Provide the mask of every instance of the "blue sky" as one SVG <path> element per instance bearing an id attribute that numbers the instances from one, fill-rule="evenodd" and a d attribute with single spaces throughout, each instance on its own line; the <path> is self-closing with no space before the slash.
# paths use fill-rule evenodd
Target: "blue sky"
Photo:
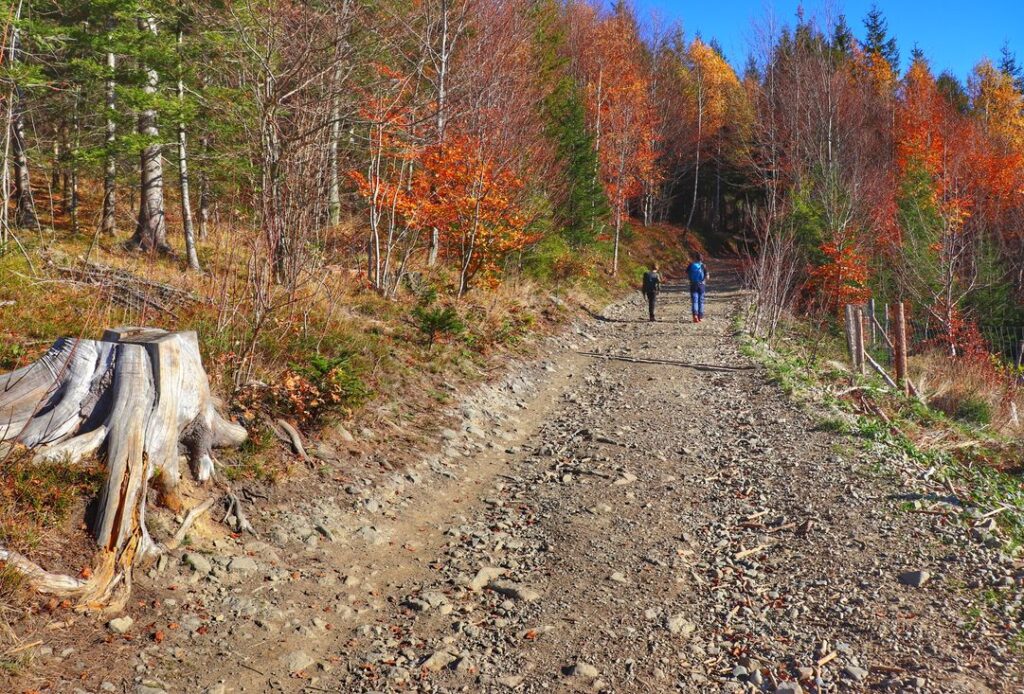
<path id="1" fill-rule="evenodd" d="M 890 32 L 897 40 L 901 58 L 901 68 L 905 69 L 910 52 L 915 43 L 926 53 L 936 73 L 947 69 L 963 79 L 983 56 L 997 61 L 1004 41 L 1009 41 L 1020 62 L 1024 63 L 1024 0 L 976 0 L 972 2 L 883 0 L 877 3 L 887 19 Z M 730 61 L 739 68 L 745 63 L 754 32 L 754 24 L 773 13 L 778 24 L 793 24 L 797 7 L 802 4 L 807 16 L 821 18 L 843 13 L 858 39 L 862 39 L 864 32 L 862 20 L 871 6 L 872 1 L 800 2 L 796 0 L 633 0 L 639 16 L 646 25 L 654 12 L 665 23 L 679 21 L 689 38 L 698 32 L 706 39 L 717 38 Z"/>

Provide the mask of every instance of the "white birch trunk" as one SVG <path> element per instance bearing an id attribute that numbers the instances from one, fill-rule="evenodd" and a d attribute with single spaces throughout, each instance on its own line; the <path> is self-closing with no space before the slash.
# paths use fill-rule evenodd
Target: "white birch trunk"
<path id="1" fill-rule="evenodd" d="M 116 140 L 116 122 L 115 117 L 117 113 L 114 71 L 116 67 L 116 55 L 111 52 L 106 55 L 106 63 L 109 75 L 105 85 L 105 104 L 107 113 L 106 126 L 106 147 L 104 171 L 104 190 L 100 229 L 100 233 L 113 236 L 116 232 L 116 184 L 117 166 L 116 155 L 114 151 Z"/>
<path id="2" fill-rule="evenodd" d="M 37 229 L 39 225 L 32 194 L 24 126 L 24 98 L 21 88 L 17 85 L 13 86 L 10 137 L 13 155 L 15 203 L 15 226 L 24 228 Z M 8 57 L 9 64 L 15 64 L 19 59 L 19 34 L 16 23 L 11 29 Z M 14 14 L 14 22 L 20 21 L 22 5 L 20 1 Z"/>
<path id="3" fill-rule="evenodd" d="M 187 134 L 184 120 L 178 122 L 178 143 L 179 179 L 182 220 L 188 266 L 192 271 L 200 271 L 200 266 L 196 246 L 190 197 L 187 149 Z M 184 80 L 179 76 L 177 83 L 177 96 L 180 105 L 184 103 L 185 95 Z M 180 51 L 184 36 L 180 30 L 177 35 L 177 43 Z"/>

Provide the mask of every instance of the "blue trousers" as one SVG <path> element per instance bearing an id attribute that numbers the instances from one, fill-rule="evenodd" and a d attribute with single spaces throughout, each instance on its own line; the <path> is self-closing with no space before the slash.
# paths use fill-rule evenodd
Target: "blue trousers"
<path id="1" fill-rule="evenodd" d="M 691 282 L 690 289 L 692 308 L 692 314 L 700 318 L 704 317 L 705 294 L 706 290 L 704 282 Z"/>

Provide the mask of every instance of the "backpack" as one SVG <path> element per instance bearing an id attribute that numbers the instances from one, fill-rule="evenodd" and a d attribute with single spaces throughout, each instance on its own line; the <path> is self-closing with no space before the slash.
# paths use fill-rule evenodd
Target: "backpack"
<path id="1" fill-rule="evenodd" d="M 643 293 L 651 293 L 657 290 L 660 279 L 657 273 L 652 271 L 644 272 L 643 279 Z"/>
<path id="2" fill-rule="evenodd" d="M 694 262 L 689 265 L 687 272 L 690 281 L 696 283 L 704 283 L 706 276 L 706 270 L 703 262 Z"/>

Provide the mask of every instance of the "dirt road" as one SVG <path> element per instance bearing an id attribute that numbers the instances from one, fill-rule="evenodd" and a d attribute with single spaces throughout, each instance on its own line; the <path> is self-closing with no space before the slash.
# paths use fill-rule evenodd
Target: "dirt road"
<path id="1" fill-rule="evenodd" d="M 463 402 L 426 457 L 389 463 L 385 444 L 357 470 L 329 466 L 287 495 L 261 504 L 254 518 L 261 539 L 205 538 L 188 555 L 144 580 L 133 625 L 90 651 L 90 663 L 75 663 L 86 650 L 40 656 L 25 682 L 62 691 L 217 692 L 537 691 L 694 692 L 737 691 L 858 691 L 997 692 L 1021 690 L 1020 651 L 971 621 L 984 586 L 997 585 L 1005 598 L 1007 620 L 1020 619 L 1020 580 L 1013 560 L 970 540 L 966 529 L 940 515 L 907 513 L 900 506 L 918 492 L 921 472 L 897 454 L 817 429 L 815 417 L 794 405 L 741 352 L 732 328 L 739 293 L 712 284 L 707 321 L 691 324 L 684 295 L 665 294 L 659 322 L 650 323 L 637 296 L 550 342 L 548 359 L 523 368 Z M 102 652 L 108 660 L 98 672 L 93 659 Z"/>

